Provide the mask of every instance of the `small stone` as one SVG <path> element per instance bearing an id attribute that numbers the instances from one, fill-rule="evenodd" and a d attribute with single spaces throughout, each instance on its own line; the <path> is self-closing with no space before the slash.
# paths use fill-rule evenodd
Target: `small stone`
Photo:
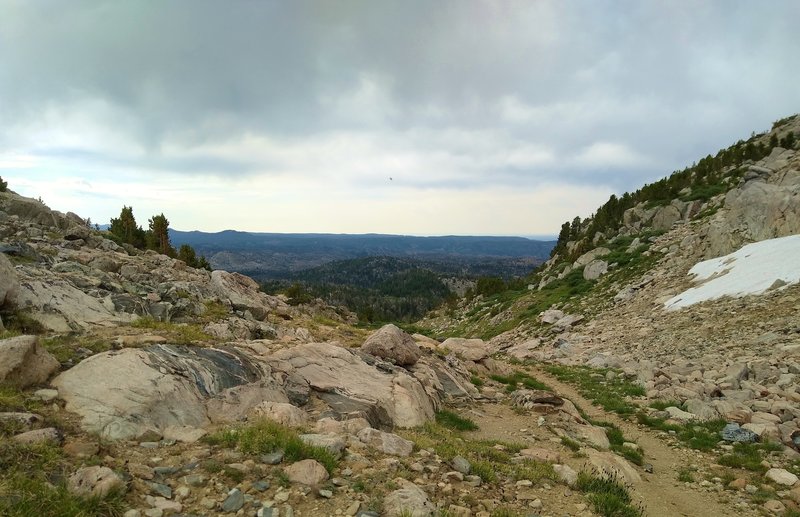
<path id="1" fill-rule="evenodd" d="M 206 482 L 206 477 L 201 474 L 191 474 L 181 478 L 181 481 L 186 484 L 193 487 L 198 487 L 203 486 Z"/>
<path id="2" fill-rule="evenodd" d="M 61 432 L 54 428 L 44 428 L 25 432 L 14 436 L 11 438 L 16 442 L 26 444 L 37 444 L 46 443 L 61 444 L 63 440 L 63 436 Z"/>
<path id="3" fill-rule="evenodd" d="M 265 464 L 270 465 L 276 465 L 281 463 L 285 454 L 281 451 L 277 451 L 269 454 L 264 454 L 260 456 L 260 461 Z"/>
<path id="4" fill-rule="evenodd" d="M 222 504 L 222 510 L 227 513 L 231 513 L 236 512 L 243 507 L 245 502 L 244 495 L 238 488 L 234 488 L 229 492 L 227 497 Z"/>
<path id="5" fill-rule="evenodd" d="M 270 488 L 270 483 L 264 480 L 260 480 L 260 481 L 253 482 L 251 486 L 255 490 L 260 492 L 264 492 Z"/>
<path id="6" fill-rule="evenodd" d="M 452 461 L 452 465 L 455 470 L 465 475 L 470 474 L 471 466 L 470 462 L 465 458 L 461 456 L 455 456 Z"/>
<path id="7" fill-rule="evenodd" d="M 354 516 L 359 512 L 361 505 L 360 501 L 355 501 L 349 505 L 345 511 L 345 515 L 349 517 L 353 517 Z"/>
<path id="8" fill-rule="evenodd" d="M 127 469 L 130 474 L 135 477 L 146 480 L 152 480 L 154 477 L 154 470 L 148 466 L 137 463 L 130 463 L 127 465 Z"/>
<path id="9" fill-rule="evenodd" d="M 787 510 L 784 504 L 777 500 L 769 500 L 764 503 L 764 508 L 768 511 L 775 514 L 782 514 Z"/>
<path id="10" fill-rule="evenodd" d="M 329 499 L 333 496 L 333 492 L 330 490 L 324 489 L 320 489 L 318 492 L 319 496 L 325 498 L 325 499 Z"/>
<path id="11" fill-rule="evenodd" d="M 153 471 L 156 475 L 165 476 L 170 476 L 176 473 L 180 470 L 178 467 L 156 466 Z"/>
<path id="12" fill-rule="evenodd" d="M 764 477 L 776 483 L 781 485 L 790 487 L 795 485 L 798 481 L 798 476 L 784 469 L 774 468 L 770 468 L 766 473 Z"/>
<path id="13" fill-rule="evenodd" d="M 573 469 L 567 465 L 559 465 L 555 464 L 553 468 L 558 477 L 561 482 L 569 486 L 573 486 L 577 482 L 578 476 L 577 472 Z"/>
<path id="14" fill-rule="evenodd" d="M 121 477 L 109 468 L 98 466 L 91 466 L 78 469 L 67 481 L 67 487 L 69 492 L 75 495 L 84 496 L 104 497 L 113 490 L 124 488 L 125 484 Z"/>
<path id="15" fill-rule="evenodd" d="M 34 397 L 44 402 L 50 402 L 58 398 L 59 393 L 58 390 L 52 389 L 39 389 L 34 392 Z"/>
<path id="16" fill-rule="evenodd" d="M 310 486 L 316 486 L 327 480 L 329 476 L 327 470 L 317 461 L 311 459 L 307 459 L 295 463 L 285 468 L 284 471 L 292 482 L 298 483 Z"/>
<path id="17" fill-rule="evenodd" d="M 474 475 L 465 476 L 464 481 L 467 484 L 474 487 L 478 487 L 482 485 L 482 480 L 480 476 Z"/>
<path id="18" fill-rule="evenodd" d="M 167 499 L 172 499 L 172 489 L 167 485 L 160 483 L 152 482 L 147 484 L 152 492 L 155 493 Z"/>
<path id="19" fill-rule="evenodd" d="M 744 490 L 747 485 L 747 480 L 744 478 L 737 478 L 729 483 L 727 487 L 737 490 Z"/>
<path id="20" fill-rule="evenodd" d="M 183 508 L 181 503 L 174 501 L 172 501 L 162 497 L 155 497 L 153 503 L 154 507 L 163 511 L 168 514 L 180 513 Z"/>
<path id="21" fill-rule="evenodd" d="M 752 431 L 740 427 L 739 423 L 728 423 L 720 433 L 722 439 L 729 442 L 756 443 L 759 439 L 758 435 Z"/>
<path id="22" fill-rule="evenodd" d="M 141 517 L 141 515 L 142 515 L 140 511 L 135 509 L 133 509 L 126 511 L 123 515 L 123 517 Z"/>
<path id="23" fill-rule="evenodd" d="M 95 455 L 99 452 L 99 445 L 95 442 L 84 441 L 79 439 L 75 440 L 68 440 L 63 447 L 65 454 L 80 459 L 89 458 Z"/>

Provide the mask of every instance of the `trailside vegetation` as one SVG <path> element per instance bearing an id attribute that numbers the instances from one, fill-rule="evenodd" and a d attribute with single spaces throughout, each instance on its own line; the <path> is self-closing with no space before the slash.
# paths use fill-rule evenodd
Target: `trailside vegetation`
<path id="1" fill-rule="evenodd" d="M 113 240 L 121 244 L 127 244 L 139 249 L 148 249 L 181 260 L 191 267 L 210 270 L 211 267 L 205 257 L 197 255 L 194 249 L 188 245 L 182 245 L 177 251 L 171 244 L 169 234 L 169 221 L 163 213 L 155 215 L 148 220 L 148 230 L 144 230 L 137 222 L 133 213 L 133 207 L 123 206 L 120 213 L 119 217 L 111 219 L 108 231 Z"/>
<path id="2" fill-rule="evenodd" d="M 770 154 L 774 147 L 793 149 L 798 142 L 791 130 L 781 138 L 774 132 L 765 144 L 764 134 L 754 135 L 746 141 L 740 140 L 728 148 L 719 150 L 714 156 L 708 155 L 692 165 L 632 192 L 627 192 L 620 196 L 611 195 L 608 201 L 598 208 L 592 216 L 582 221 L 580 217 L 564 223 L 561 228 L 556 245 L 551 252 L 551 257 L 558 255 L 571 261 L 592 248 L 592 238 L 599 233 L 608 236 L 622 227 L 624 212 L 640 203 L 645 203 L 650 206 L 666 205 L 676 198 L 684 201 L 707 200 L 728 190 L 734 181 L 744 173 L 742 166 L 762 159 Z M 773 131 L 788 123 L 794 117 L 789 117 L 773 123 Z M 564 257 L 568 241 L 578 242 L 570 251 L 569 257 Z"/>

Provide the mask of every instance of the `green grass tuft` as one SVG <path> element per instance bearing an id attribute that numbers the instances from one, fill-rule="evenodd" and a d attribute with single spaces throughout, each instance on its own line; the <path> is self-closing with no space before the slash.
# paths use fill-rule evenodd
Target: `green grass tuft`
<path id="1" fill-rule="evenodd" d="M 430 422 L 419 428 L 400 432 L 402 436 L 414 442 L 417 447 L 423 449 L 431 449 L 445 461 L 450 461 L 456 456 L 462 456 L 470 462 L 473 474 L 478 475 L 485 483 L 493 483 L 500 480 L 501 476 L 512 480 L 529 479 L 534 482 L 545 479 L 556 481 L 557 477 L 551 465 L 530 460 L 519 463 L 512 463 L 512 455 L 523 449 L 526 445 L 486 440 L 470 440 L 463 437 L 459 432 L 437 423 Z"/>
<path id="2" fill-rule="evenodd" d="M 631 497 L 627 487 L 614 478 L 603 478 L 582 471 L 578 476 L 576 488 L 587 494 L 587 498 L 592 505 L 595 512 L 605 517 L 640 517 L 644 514 L 641 509 L 634 507 L 631 503 Z"/>
<path id="3" fill-rule="evenodd" d="M 189 344 L 200 341 L 200 342 L 213 340 L 213 337 L 203 331 L 201 326 L 196 324 L 164 322 L 158 321 L 149 316 L 137 319 L 130 325 L 136 328 L 150 329 L 165 333 L 177 344 Z"/>
<path id="4" fill-rule="evenodd" d="M 625 380 L 617 371 L 609 369 L 598 369 L 582 366 L 546 365 L 545 370 L 562 381 L 575 385 L 581 394 L 608 411 L 624 415 L 634 414 L 638 407 L 628 401 L 627 397 L 639 397 L 645 394 L 644 388 Z M 607 374 L 612 371 L 618 375 L 611 379 L 606 378 Z"/>
<path id="5" fill-rule="evenodd" d="M 526 389 L 537 390 L 551 390 L 548 386 L 527 374 L 523 372 L 517 371 L 510 375 L 505 376 L 497 374 L 493 374 L 488 376 L 493 380 L 502 384 L 505 384 L 507 391 L 511 392 L 515 391 L 521 387 Z"/>
<path id="6" fill-rule="evenodd" d="M 564 435 L 561 439 L 561 443 L 568 448 L 574 452 L 578 452 L 581 447 L 580 443 Z"/>
<path id="7" fill-rule="evenodd" d="M 662 419 L 652 417 L 640 412 L 637 416 L 637 421 L 641 424 L 656 429 L 667 432 L 673 431 L 678 439 L 694 449 L 704 451 L 709 451 L 714 449 L 720 440 L 719 433 L 726 424 L 726 420 L 716 420 L 704 422 L 691 422 L 684 424 L 671 424 Z"/>
<path id="8" fill-rule="evenodd" d="M 436 413 L 435 418 L 437 423 L 445 427 L 459 431 L 473 431 L 479 428 L 475 422 L 468 418 L 459 416 L 458 414 L 448 410 L 442 410 Z"/>
<path id="9" fill-rule="evenodd" d="M 778 452 L 783 450 L 783 446 L 779 444 L 771 442 L 746 444 L 746 443 L 735 443 L 730 454 L 724 454 L 719 460 L 719 464 L 733 468 L 738 468 L 758 472 L 766 472 L 767 468 L 762 463 L 767 455 L 772 452 Z"/>
<path id="10" fill-rule="evenodd" d="M 295 462 L 305 459 L 314 459 L 323 465 L 329 473 L 333 473 L 338 464 L 337 457 L 325 448 L 309 445 L 302 441 L 297 433 L 291 429 L 269 420 L 261 420 L 251 424 L 220 431 L 204 438 L 206 442 L 211 444 L 230 448 L 235 447 L 247 454 L 262 454 L 269 453 L 279 450 L 283 450 L 285 459 L 291 462 Z"/>
<path id="11" fill-rule="evenodd" d="M 695 480 L 693 471 L 687 468 L 679 470 L 677 479 L 681 482 L 694 482 Z"/>
<path id="12" fill-rule="evenodd" d="M 11 517 L 27 517 L 37 515 L 53 517 L 99 517 L 103 516 L 116 517 L 122 515 L 125 506 L 122 494 L 115 492 L 102 499 L 77 497 L 68 492 L 64 480 L 69 469 L 63 460 L 61 449 L 55 445 L 45 444 L 20 444 L 5 440 L 0 440 L 0 515 Z"/>

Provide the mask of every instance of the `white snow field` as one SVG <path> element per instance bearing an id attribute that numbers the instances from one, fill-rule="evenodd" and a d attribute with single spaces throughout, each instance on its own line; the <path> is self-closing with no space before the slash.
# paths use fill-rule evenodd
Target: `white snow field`
<path id="1" fill-rule="evenodd" d="M 770 289 L 779 289 L 800 281 L 800 234 L 786 237 L 766 240 L 747 245 L 728 255 L 697 263 L 688 273 L 696 277 L 692 281 L 701 283 L 666 301 L 665 306 L 669 311 L 689 306 L 704 301 L 720 298 L 725 296 L 738 297 L 754 294 L 761 294 Z"/>

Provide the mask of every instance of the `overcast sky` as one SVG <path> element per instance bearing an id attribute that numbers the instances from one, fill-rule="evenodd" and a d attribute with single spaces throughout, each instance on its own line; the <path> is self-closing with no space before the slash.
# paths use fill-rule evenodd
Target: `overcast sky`
<path id="1" fill-rule="evenodd" d="M 446 1 L 122 1 L 0 0 L 0 174 L 13 190 L 103 224 L 131 204 L 140 223 L 163 211 L 175 229 L 358 233 L 533 235 L 557 233 L 562 221 L 590 214 L 612 194 L 635 189 L 755 132 L 768 129 L 774 120 L 800 111 L 800 3 L 796 1 Z"/>

